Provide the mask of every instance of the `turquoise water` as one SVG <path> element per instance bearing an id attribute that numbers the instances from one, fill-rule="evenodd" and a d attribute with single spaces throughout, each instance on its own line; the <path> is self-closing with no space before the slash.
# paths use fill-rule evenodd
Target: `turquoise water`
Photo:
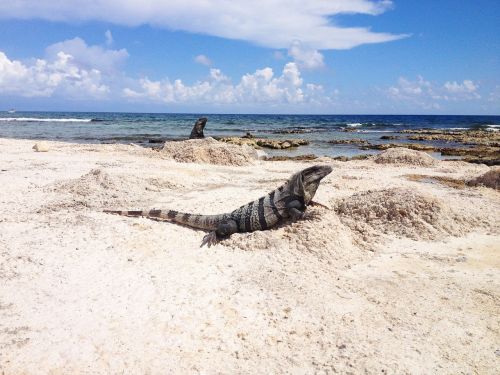
<path id="1" fill-rule="evenodd" d="M 310 140 L 310 145 L 287 151 L 277 151 L 271 152 L 291 155 L 313 153 L 327 156 L 352 155 L 368 152 L 359 149 L 354 145 L 332 145 L 327 142 L 336 139 L 362 138 L 374 144 L 392 142 L 379 139 L 384 135 L 396 135 L 398 130 L 427 128 L 434 129 L 486 129 L 497 132 L 500 127 L 500 116 L 445 116 L 423 115 L 286 115 L 176 114 L 101 113 L 83 112 L 79 113 L 59 112 L 20 112 L 12 113 L 2 112 L 0 116 L 0 137 L 8 138 L 41 139 L 88 143 L 135 143 L 147 146 L 154 146 L 149 140 L 187 138 L 195 121 L 200 117 L 208 117 L 208 122 L 205 128 L 205 136 L 240 136 L 249 131 L 256 136 L 282 139 L 298 138 Z M 300 134 L 282 134 L 281 131 L 300 131 Z"/>

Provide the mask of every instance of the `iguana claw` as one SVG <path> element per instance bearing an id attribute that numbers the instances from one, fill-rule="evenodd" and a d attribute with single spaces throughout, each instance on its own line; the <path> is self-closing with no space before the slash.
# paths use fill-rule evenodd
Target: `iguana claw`
<path id="1" fill-rule="evenodd" d="M 309 206 L 313 206 L 320 207 L 327 209 L 331 210 L 329 209 L 331 208 L 327 206 L 320 203 L 314 201 L 310 201 L 309 204 Z"/>
<path id="2" fill-rule="evenodd" d="M 204 237 L 200 246 L 200 248 L 204 246 L 205 245 L 207 245 L 207 247 L 211 247 L 213 245 L 217 244 L 218 241 L 217 236 L 215 231 L 213 231 L 204 236 Z"/>

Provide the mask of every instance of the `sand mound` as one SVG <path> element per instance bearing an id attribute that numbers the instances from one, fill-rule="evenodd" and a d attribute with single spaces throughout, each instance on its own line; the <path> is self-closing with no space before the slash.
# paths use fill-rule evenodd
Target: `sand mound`
<path id="1" fill-rule="evenodd" d="M 221 243 L 230 248 L 236 248 L 246 251 L 256 251 L 263 250 L 276 254 L 280 252 L 290 255 L 291 250 L 297 256 L 311 255 L 323 263 L 334 263 L 337 268 L 347 267 L 369 256 L 368 252 L 357 246 L 353 240 L 351 232 L 339 219 L 333 210 L 319 209 L 308 209 L 308 218 L 292 222 L 287 222 L 275 229 L 250 233 L 234 234 L 228 239 Z"/>
<path id="2" fill-rule="evenodd" d="M 500 191 L 500 168 L 495 168 L 475 178 L 468 181 L 466 185 L 473 186 L 484 186 L 492 188 Z"/>
<path id="3" fill-rule="evenodd" d="M 245 145 L 241 146 L 220 142 L 212 138 L 206 138 L 204 139 L 195 139 L 183 141 L 170 142 L 166 142 L 161 152 L 165 155 L 179 162 L 204 163 L 212 164 L 240 166 L 249 164 L 258 158 L 254 149 Z"/>
<path id="4" fill-rule="evenodd" d="M 321 261 L 330 264 L 335 264 L 335 268 L 349 267 L 372 255 L 360 247 L 358 241 L 353 237 L 352 233 L 340 220 L 333 210 L 323 209 L 308 209 L 311 218 L 292 223 L 284 228 L 285 233 L 284 236 L 288 241 L 288 247 L 295 249 L 299 252 L 305 254 L 311 254 Z"/>
<path id="5" fill-rule="evenodd" d="M 56 193 L 56 199 L 42 208 L 42 210 L 49 211 L 53 211 L 66 208 L 79 209 L 87 208 L 98 209 L 102 209 L 108 207 L 136 207 L 146 203 L 151 194 L 150 191 L 158 191 L 158 188 L 152 179 L 144 181 L 136 178 L 128 177 L 113 176 L 100 169 L 92 169 L 91 171 L 78 178 L 55 183 L 48 185 L 44 189 L 47 193 Z"/>
<path id="6" fill-rule="evenodd" d="M 412 150 L 405 148 L 391 148 L 377 155 L 373 158 L 374 162 L 380 164 L 391 164 L 408 165 L 412 165 L 426 167 L 430 167 L 438 165 L 438 161 L 426 153 L 421 151 Z"/>
<path id="7" fill-rule="evenodd" d="M 394 235 L 413 239 L 434 240 L 449 235 L 462 235 L 472 228 L 476 222 L 474 216 L 468 217 L 457 214 L 443 202 L 432 196 L 420 193 L 413 190 L 401 188 L 393 188 L 359 193 L 343 199 L 337 204 L 335 209 L 343 223 L 362 236 L 364 241 L 371 242 L 381 234 Z"/>

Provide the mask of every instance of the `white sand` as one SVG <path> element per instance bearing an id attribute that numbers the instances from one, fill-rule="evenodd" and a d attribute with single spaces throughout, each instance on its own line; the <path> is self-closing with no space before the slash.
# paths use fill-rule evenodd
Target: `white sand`
<path id="1" fill-rule="evenodd" d="M 410 174 L 443 176 L 466 181 L 490 171 L 486 166 L 455 162 L 432 162 L 430 167 L 400 164 L 377 164 L 372 160 L 331 163 L 335 171 L 322 182 L 315 199 L 332 209 L 312 208 L 309 219 L 264 232 L 237 235 L 213 248 L 198 248 L 204 233 L 173 224 L 104 214 L 102 208 L 169 208 L 198 213 L 219 213 L 233 209 L 272 190 L 293 173 L 312 163 L 256 161 L 246 166 L 227 166 L 176 162 L 155 151 L 120 145 L 79 145 L 49 142 L 49 152 L 39 153 L 32 151 L 33 141 L 0 139 L 0 374 L 162 374 L 358 373 L 422 374 L 496 374 L 500 357 L 500 232 L 499 228 L 500 192 L 486 187 L 453 188 L 430 180 L 412 181 L 403 176 Z"/>

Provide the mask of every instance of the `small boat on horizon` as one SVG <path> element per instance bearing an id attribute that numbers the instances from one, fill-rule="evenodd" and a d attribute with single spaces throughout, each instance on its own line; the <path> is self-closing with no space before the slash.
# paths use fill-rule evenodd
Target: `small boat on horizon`
<path id="1" fill-rule="evenodd" d="M 6 112 L 10 113 L 16 113 L 16 110 L 15 109 L 11 109 Z"/>

